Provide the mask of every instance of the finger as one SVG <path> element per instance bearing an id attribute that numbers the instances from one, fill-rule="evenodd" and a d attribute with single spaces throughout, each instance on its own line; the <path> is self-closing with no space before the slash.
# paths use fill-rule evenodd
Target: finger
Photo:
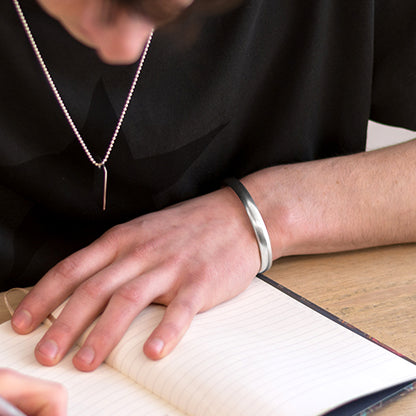
<path id="1" fill-rule="evenodd" d="M 27 414 L 39 416 L 62 416 L 66 415 L 67 397 L 67 393 L 64 387 L 57 383 L 39 379 L 24 375 L 9 369 L 0 369 L 0 384 L 2 396 Z"/>
<path id="2" fill-rule="evenodd" d="M 144 345 L 144 352 L 150 359 L 157 360 L 163 358 L 173 350 L 179 342 L 189 327 L 194 317 L 203 307 L 203 293 L 197 285 L 191 285 L 181 290 L 168 306 L 161 322 L 152 333 Z"/>
<path id="3" fill-rule="evenodd" d="M 136 261 L 131 258 L 118 260 L 95 275 L 79 286 L 70 299 L 59 316 L 39 342 L 35 350 L 35 355 L 37 359 L 41 364 L 49 366 L 54 365 L 59 362 L 77 340 L 83 332 L 103 310 L 111 296 L 117 289 L 127 281 L 134 279 L 141 271 Z"/>
<path id="4" fill-rule="evenodd" d="M 105 267 L 113 261 L 115 255 L 114 251 L 105 239 L 99 239 L 87 247 L 79 251 L 68 257 L 59 263 L 46 274 L 22 301 L 16 310 L 12 318 L 12 325 L 15 331 L 22 334 L 29 333 L 34 329 L 55 309 L 67 298 L 80 283 L 97 272 Z"/>
<path id="5" fill-rule="evenodd" d="M 79 352 L 74 356 L 73 361 L 76 368 L 83 371 L 91 371 L 98 367 L 106 358 L 121 339 L 132 322 L 142 310 L 169 289 L 169 281 L 167 273 L 158 268 L 157 270 L 148 272 L 120 287 L 111 298 L 104 312 L 87 338 Z"/>

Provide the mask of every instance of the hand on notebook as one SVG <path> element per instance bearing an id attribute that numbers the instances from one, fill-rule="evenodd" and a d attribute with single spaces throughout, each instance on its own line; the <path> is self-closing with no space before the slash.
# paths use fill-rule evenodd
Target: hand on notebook
<path id="1" fill-rule="evenodd" d="M 238 197 L 228 187 L 218 191 L 134 220 L 112 229 L 91 245 L 67 258 L 46 274 L 19 306 L 11 322 L 18 333 L 27 333 L 35 328 L 72 293 L 71 298 L 59 317 L 38 344 L 35 352 L 38 361 L 45 365 L 53 365 L 60 361 L 86 328 L 102 313 L 95 327 L 86 340 L 83 347 L 74 358 L 74 365 L 79 369 L 86 371 L 94 370 L 108 355 L 124 334 L 133 319 L 148 305 L 153 302 L 168 305 L 164 318 L 144 345 L 144 354 L 153 359 L 159 359 L 172 351 L 186 331 L 195 315 L 238 294 L 246 288 L 258 271 L 260 264 L 258 246 L 248 217 Z"/>
<path id="2" fill-rule="evenodd" d="M 63 386 L 53 382 L 42 380 L 24 375 L 12 370 L 2 368 L 0 371 L 0 396 L 27 414 L 35 416 L 62 416 L 66 415 L 67 399 L 67 393 Z"/>

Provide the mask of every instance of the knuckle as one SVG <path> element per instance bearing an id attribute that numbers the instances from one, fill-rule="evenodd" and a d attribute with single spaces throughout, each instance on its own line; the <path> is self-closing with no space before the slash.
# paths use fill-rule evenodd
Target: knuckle
<path id="1" fill-rule="evenodd" d="M 135 245 L 131 248 L 131 250 L 130 255 L 134 258 L 138 260 L 142 260 L 150 255 L 157 250 L 157 244 L 155 240 L 148 240 Z"/>
<path id="2" fill-rule="evenodd" d="M 115 292 L 114 296 L 119 297 L 124 303 L 136 305 L 141 303 L 143 299 L 143 290 L 134 285 L 130 285 L 128 284 L 121 287 Z"/>
<path id="3" fill-rule="evenodd" d="M 189 298 L 178 300 L 175 303 L 175 308 L 180 311 L 180 313 L 187 316 L 187 318 L 192 318 L 197 312 L 199 308 L 198 302 L 196 298 L 192 297 L 193 298 Z"/>
<path id="4" fill-rule="evenodd" d="M 164 260 L 165 264 L 172 270 L 183 271 L 186 275 L 191 276 L 198 272 L 198 268 L 196 264 L 194 266 L 194 261 L 189 257 L 189 253 L 185 250 L 177 250 L 170 254 L 169 257 Z"/>
<path id="5" fill-rule="evenodd" d="M 208 264 L 200 265 L 198 274 L 195 280 L 195 289 L 199 294 L 206 293 L 215 289 L 220 284 L 224 281 L 222 273 L 214 266 Z"/>
<path id="6" fill-rule="evenodd" d="M 120 224 L 113 227 L 108 230 L 103 234 L 102 239 L 103 243 L 108 245 L 111 247 L 116 247 L 119 245 L 126 234 L 128 230 L 128 226 L 125 224 Z"/>
<path id="7" fill-rule="evenodd" d="M 61 261 L 57 264 L 53 270 L 53 275 L 60 280 L 68 280 L 70 281 L 75 279 L 78 273 L 79 267 L 78 263 L 71 257 L 67 257 L 67 258 Z"/>
<path id="8" fill-rule="evenodd" d="M 212 284 L 212 282 L 216 282 L 221 281 L 221 274 L 218 269 L 214 266 L 210 264 L 205 263 L 200 265 L 199 266 L 198 279 L 198 283 L 202 286 L 209 285 L 207 284 Z"/>
<path id="9" fill-rule="evenodd" d="M 77 289 L 75 293 L 79 296 L 83 298 L 94 300 L 100 299 L 107 294 L 107 290 L 105 285 L 101 284 L 94 279 L 89 279 L 82 283 Z"/>
<path id="10" fill-rule="evenodd" d="M 134 223 L 130 222 L 117 225 L 108 230 L 102 237 L 102 244 L 112 249 L 125 250 L 126 254 L 141 259 L 149 254 L 159 246 L 156 238 L 149 237 L 148 233 L 143 232 L 143 224 L 144 220 Z"/>

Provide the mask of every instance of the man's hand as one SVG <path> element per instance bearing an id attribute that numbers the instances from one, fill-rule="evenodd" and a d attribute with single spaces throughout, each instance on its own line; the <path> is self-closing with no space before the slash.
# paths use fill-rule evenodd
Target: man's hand
<path id="1" fill-rule="evenodd" d="M 244 290 L 259 270 L 260 258 L 255 235 L 243 206 L 232 190 L 225 188 L 212 193 L 139 218 L 111 229 L 91 245 L 67 258 L 46 274 L 19 306 L 12 321 L 15 330 L 23 334 L 31 331 L 68 297 L 72 295 L 61 315 L 38 344 L 35 357 L 43 364 L 52 365 L 58 362 L 87 327 L 102 313 L 95 327 L 74 359 L 75 367 L 87 371 L 95 369 L 106 357 L 122 337 L 133 319 L 151 302 L 168 305 L 163 319 L 144 345 L 145 354 L 152 359 L 162 358 L 176 346 L 196 314 L 230 298 Z M 261 212 L 270 236 L 274 259 L 281 256 L 340 251 L 382 245 L 416 241 L 416 196 L 409 189 L 416 189 L 416 175 L 410 167 L 416 159 L 416 140 L 385 149 L 353 155 L 295 164 L 271 167 L 246 176 L 243 181 Z"/>
<path id="2" fill-rule="evenodd" d="M 52 382 L 38 379 L 23 375 L 12 370 L 4 368 L 0 370 L 0 395 L 27 414 L 35 416 L 62 416 L 66 415 L 67 399 L 67 393 L 62 385 Z"/>
<path id="3" fill-rule="evenodd" d="M 72 296 L 60 315 L 38 344 L 35 353 L 39 362 L 45 365 L 53 365 L 59 362 L 87 327 L 101 314 L 96 325 L 73 360 L 75 366 L 80 370 L 89 371 L 99 366 L 119 341 L 135 317 L 148 305 L 153 302 L 167 305 L 165 316 L 144 345 L 144 354 L 153 359 L 159 359 L 172 351 L 186 331 L 195 315 L 238 294 L 246 288 L 259 269 L 260 263 L 258 247 L 252 228 L 245 211 L 237 196 L 228 187 L 218 191 L 136 219 L 111 229 L 95 242 L 64 260 L 47 273 L 20 304 L 12 320 L 13 327 L 19 333 L 28 333 L 34 329 L 58 306 L 68 297 Z"/>

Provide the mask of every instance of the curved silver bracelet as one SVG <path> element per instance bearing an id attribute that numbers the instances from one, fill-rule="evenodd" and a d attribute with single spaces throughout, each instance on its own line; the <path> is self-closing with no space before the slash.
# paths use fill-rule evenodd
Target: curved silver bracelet
<path id="1" fill-rule="evenodd" d="M 238 180 L 234 178 L 228 178 L 223 182 L 227 185 L 234 191 L 241 201 L 246 211 L 254 231 L 259 249 L 261 263 L 259 273 L 262 273 L 270 269 L 272 262 L 272 253 L 270 240 L 268 232 L 262 217 L 250 194 L 242 183 Z"/>

